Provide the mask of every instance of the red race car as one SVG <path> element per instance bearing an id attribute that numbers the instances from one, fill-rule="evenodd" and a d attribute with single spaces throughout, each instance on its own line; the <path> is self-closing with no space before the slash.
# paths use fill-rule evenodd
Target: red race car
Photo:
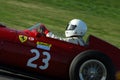
<path id="1" fill-rule="evenodd" d="M 37 32 L 37 27 L 41 24 L 39 23 L 26 30 L 22 31 L 20 31 L 8 28 L 4 25 L 0 25 L 0 68 L 4 70 L 8 70 L 12 72 L 32 77 L 45 80 L 44 77 L 46 78 L 60 80 L 119 80 L 120 78 L 120 49 L 96 37 L 91 35 L 89 36 L 85 46 L 81 46 L 67 42 L 56 39 L 51 38 L 44 36 L 41 34 Z"/>

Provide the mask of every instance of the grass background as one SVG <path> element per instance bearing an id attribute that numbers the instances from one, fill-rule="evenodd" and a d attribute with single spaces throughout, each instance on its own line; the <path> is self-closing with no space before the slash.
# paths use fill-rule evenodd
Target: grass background
<path id="1" fill-rule="evenodd" d="M 120 48 L 120 7 L 120 0 L 0 0 L 0 22 L 8 26 L 8 27 L 22 30 L 28 28 L 36 23 L 40 22 L 45 24 L 49 30 L 58 35 L 64 37 L 64 31 L 66 26 L 71 19 L 76 18 L 83 19 L 81 20 L 85 21 L 88 27 L 88 31 L 84 38 L 85 40 L 88 36 L 88 35 L 92 34 L 100 38 L 105 40 L 110 43 Z"/>

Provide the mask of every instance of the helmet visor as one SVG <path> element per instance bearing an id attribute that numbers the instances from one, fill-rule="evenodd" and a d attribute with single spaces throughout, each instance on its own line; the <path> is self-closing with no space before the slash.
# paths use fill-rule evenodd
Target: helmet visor
<path id="1" fill-rule="evenodd" d="M 74 25 L 68 25 L 66 28 L 66 30 L 73 30 L 78 26 Z"/>

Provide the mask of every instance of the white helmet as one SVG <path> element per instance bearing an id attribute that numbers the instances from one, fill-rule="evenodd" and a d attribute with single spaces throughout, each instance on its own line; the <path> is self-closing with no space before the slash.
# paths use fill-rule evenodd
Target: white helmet
<path id="1" fill-rule="evenodd" d="M 76 37 L 81 36 L 82 38 L 85 34 L 87 30 L 87 25 L 85 24 L 86 23 L 81 20 L 77 19 L 74 19 L 70 21 L 66 29 L 65 34 L 66 37 Z"/>

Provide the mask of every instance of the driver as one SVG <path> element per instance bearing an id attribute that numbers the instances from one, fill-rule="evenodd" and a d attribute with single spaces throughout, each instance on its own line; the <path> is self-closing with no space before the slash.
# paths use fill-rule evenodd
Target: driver
<path id="1" fill-rule="evenodd" d="M 47 35 L 45 36 L 48 37 L 54 38 L 66 41 L 72 43 L 77 44 L 81 46 L 84 46 L 85 44 L 84 39 L 83 41 L 83 36 L 84 36 L 87 30 L 87 26 L 86 23 L 79 19 L 74 19 L 72 20 L 71 20 L 66 28 L 65 33 L 66 38 L 61 38 L 56 36 L 51 32 L 43 25 L 44 26 L 40 26 L 41 31 L 42 29 L 43 34 Z"/>

